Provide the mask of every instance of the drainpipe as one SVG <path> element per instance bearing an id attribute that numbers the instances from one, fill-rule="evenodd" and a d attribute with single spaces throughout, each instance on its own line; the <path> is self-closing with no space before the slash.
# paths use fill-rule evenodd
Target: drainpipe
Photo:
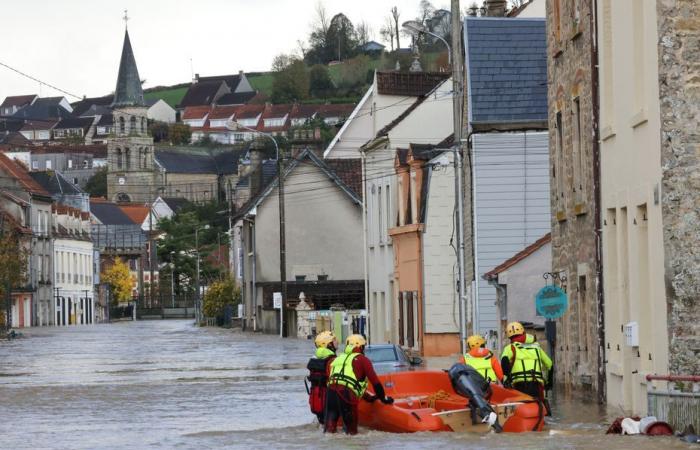
<path id="1" fill-rule="evenodd" d="M 604 301 L 602 261 L 602 228 L 601 224 L 602 206 L 599 129 L 599 92 L 597 32 L 597 0 L 593 0 L 591 4 L 590 24 L 591 34 L 591 66 L 592 88 L 593 130 L 593 152 L 594 204 L 596 245 L 596 291 L 598 315 L 597 333 L 598 337 L 598 353 L 597 357 L 598 373 L 598 387 L 597 398 L 600 403 L 605 403 L 606 399 L 605 350 Z"/>
<path id="2" fill-rule="evenodd" d="M 367 312 L 366 330 L 368 344 L 372 343 L 370 320 L 371 317 L 369 307 L 369 290 L 368 261 L 369 256 L 368 253 L 367 230 L 367 219 L 366 196 L 366 154 L 364 150 L 360 148 L 362 169 L 362 211 L 363 233 L 363 260 L 364 282 L 364 307 Z"/>

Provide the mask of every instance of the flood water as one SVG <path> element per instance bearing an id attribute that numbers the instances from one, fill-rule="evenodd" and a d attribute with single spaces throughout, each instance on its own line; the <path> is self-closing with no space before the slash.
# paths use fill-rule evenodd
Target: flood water
<path id="1" fill-rule="evenodd" d="M 547 432 L 526 435 L 490 434 L 485 436 L 450 433 L 393 434 L 364 430 L 358 436 L 322 435 L 309 412 L 303 382 L 306 363 L 312 351 L 312 343 L 220 329 L 194 327 L 190 321 L 141 321 L 67 328 L 38 328 L 23 330 L 24 337 L 10 341 L 0 341 L 0 449 L 82 449 L 299 448 L 355 449 L 368 448 L 420 448 L 529 449 L 610 448 L 621 449 L 698 448 L 671 438 L 605 436 L 607 412 L 596 405 L 578 401 L 558 399 L 554 407 L 556 415 L 548 421 Z"/>

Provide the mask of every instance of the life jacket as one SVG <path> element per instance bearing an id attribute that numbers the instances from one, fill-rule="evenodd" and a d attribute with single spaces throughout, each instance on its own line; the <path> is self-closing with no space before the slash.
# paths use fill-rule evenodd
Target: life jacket
<path id="1" fill-rule="evenodd" d="M 307 369 L 309 370 L 309 374 L 306 378 L 311 386 L 307 385 L 307 392 L 309 395 L 309 405 L 312 413 L 317 414 L 323 413 L 325 404 L 327 381 L 327 370 L 328 364 L 335 355 L 335 353 L 327 348 L 319 347 L 315 353 L 315 357 L 310 359 L 307 365 Z"/>
<path id="2" fill-rule="evenodd" d="M 334 384 L 347 387 L 349 389 L 355 394 L 358 399 L 362 397 L 367 387 L 368 383 L 366 379 L 363 381 L 358 381 L 352 365 L 353 360 L 361 354 L 359 353 L 347 353 L 337 357 L 331 364 L 331 370 L 328 384 Z"/>
<path id="3" fill-rule="evenodd" d="M 508 357 L 511 362 L 511 370 L 509 378 L 512 383 L 535 381 L 543 385 L 545 384 L 545 380 L 540 353 L 542 350 L 538 343 L 534 342 L 529 344 L 525 344 L 518 342 L 515 342 L 505 347 L 503 353 L 503 357 Z"/>
<path id="4" fill-rule="evenodd" d="M 478 373 L 482 375 L 487 382 L 494 382 L 498 381 L 496 374 L 492 367 L 491 358 L 493 357 L 493 353 L 489 351 L 485 356 L 473 356 L 469 353 L 464 353 L 464 360 L 466 364 L 474 368 Z"/>

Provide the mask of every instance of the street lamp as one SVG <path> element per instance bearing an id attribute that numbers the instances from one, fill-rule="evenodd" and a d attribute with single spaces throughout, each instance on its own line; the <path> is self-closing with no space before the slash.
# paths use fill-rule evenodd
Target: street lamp
<path id="1" fill-rule="evenodd" d="M 201 303 L 200 280 L 200 254 L 198 240 L 198 234 L 199 230 L 208 230 L 211 226 L 208 224 L 201 227 L 195 228 L 195 238 L 196 260 L 196 307 L 195 305 L 197 325 L 201 323 L 201 311 L 202 307 Z"/>
<path id="2" fill-rule="evenodd" d="M 451 47 L 444 38 L 438 35 L 427 30 L 423 24 L 415 20 L 411 20 L 403 23 L 402 26 L 406 33 L 416 36 L 421 33 L 423 33 L 434 37 L 440 40 L 447 47 L 448 63 L 451 67 Z"/>
<path id="3" fill-rule="evenodd" d="M 278 181 L 278 196 L 280 228 L 279 236 L 280 242 L 280 275 L 282 300 L 282 304 L 280 310 L 280 331 L 281 337 L 286 337 L 284 314 L 284 309 L 286 302 L 287 291 L 286 270 L 286 253 L 285 230 L 284 184 L 282 161 L 279 156 L 279 147 L 277 142 L 272 134 L 263 132 L 240 124 L 234 120 L 230 120 L 226 125 L 227 129 L 234 130 L 243 129 L 247 131 L 261 135 L 272 141 L 275 147 L 276 153 Z M 257 288 L 253 285 L 253 289 Z"/>

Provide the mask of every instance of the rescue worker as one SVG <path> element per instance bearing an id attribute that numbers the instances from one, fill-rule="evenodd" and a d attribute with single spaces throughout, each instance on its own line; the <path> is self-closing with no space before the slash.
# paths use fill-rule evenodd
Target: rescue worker
<path id="1" fill-rule="evenodd" d="M 324 432 L 336 433 L 338 420 L 342 417 L 344 429 L 347 434 L 357 434 L 358 420 L 358 404 L 361 399 L 372 402 L 379 399 L 386 404 L 394 403 L 392 397 L 386 397 L 383 386 L 375 372 L 372 363 L 364 354 L 366 341 L 362 335 L 354 334 L 347 338 L 344 354 L 337 357 L 330 365 L 326 403 L 326 414 L 324 422 Z M 369 383 L 373 386 L 375 395 L 367 394 L 366 389 Z"/>
<path id="2" fill-rule="evenodd" d="M 464 363 L 476 369 L 484 378 L 488 382 L 503 382 L 503 372 L 499 360 L 490 350 L 485 347 L 486 341 L 482 336 L 477 334 L 469 337 L 467 341 L 468 352 L 463 355 Z"/>
<path id="3" fill-rule="evenodd" d="M 542 401 L 545 401 L 545 384 L 549 388 L 552 378 L 552 362 L 550 358 L 532 336 L 526 334 L 523 325 L 518 322 L 510 322 L 506 328 L 506 334 L 510 341 L 508 345 L 504 347 L 501 357 L 501 366 L 507 378 L 507 384 L 520 391 Z"/>
<path id="4" fill-rule="evenodd" d="M 332 361 L 336 358 L 337 339 L 331 331 L 323 331 L 316 336 L 314 343 L 316 347 L 315 356 L 308 361 L 307 368 L 310 372 L 307 378 L 311 386 L 307 386 L 307 392 L 309 395 L 309 405 L 312 413 L 316 415 L 320 424 L 324 424 L 324 412 L 327 389 L 328 374 Z"/>

